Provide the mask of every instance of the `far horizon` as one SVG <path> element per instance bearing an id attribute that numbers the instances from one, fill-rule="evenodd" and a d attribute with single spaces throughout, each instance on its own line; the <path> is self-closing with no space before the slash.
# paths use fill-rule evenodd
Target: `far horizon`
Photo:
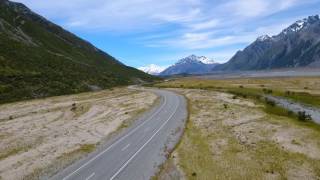
<path id="1" fill-rule="evenodd" d="M 139 68 L 154 64 L 163 68 L 173 64 L 177 61 L 192 54 L 209 57 L 220 63 L 226 62 L 239 50 L 244 48 L 260 36 L 265 35 L 273 36 L 279 33 L 285 28 L 296 21 L 312 15 L 319 14 L 320 0 L 301 1 L 291 0 L 266 1 L 260 0 L 252 0 L 246 1 L 234 0 L 225 2 L 220 0 L 214 1 L 202 0 L 196 1 L 190 0 L 178 1 L 157 1 L 153 0 L 129 2 L 122 0 L 111 2 L 106 2 L 98 0 L 88 1 L 77 1 L 73 0 L 61 3 L 50 0 L 44 2 L 35 0 L 15 0 L 25 4 L 34 11 L 90 42 L 97 47 L 110 54 L 128 66 Z M 274 6 L 275 1 L 279 6 Z"/>

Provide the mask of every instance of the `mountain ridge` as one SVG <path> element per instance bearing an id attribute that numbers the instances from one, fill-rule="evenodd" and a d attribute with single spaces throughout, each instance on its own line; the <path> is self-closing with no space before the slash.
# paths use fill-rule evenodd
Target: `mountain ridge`
<path id="1" fill-rule="evenodd" d="M 318 15 L 314 15 L 297 21 L 285 29 L 277 35 L 271 37 L 266 35 L 258 37 L 258 39 L 241 51 L 238 51 L 227 63 L 219 65 L 213 68 L 214 71 L 254 70 L 272 69 L 279 68 L 285 68 L 304 67 L 313 63 L 318 64 L 320 51 L 320 20 Z"/>

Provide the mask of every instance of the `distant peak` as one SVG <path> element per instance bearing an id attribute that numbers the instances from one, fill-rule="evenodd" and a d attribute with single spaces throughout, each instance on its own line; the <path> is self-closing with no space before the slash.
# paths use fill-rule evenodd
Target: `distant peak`
<path id="1" fill-rule="evenodd" d="M 301 20 L 296 21 L 296 22 L 284 30 L 283 31 L 284 34 L 295 32 L 297 32 L 303 29 L 308 26 L 320 21 L 319 15 L 313 15 L 315 16 L 310 16 L 307 18 L 305 18 Z"/>
<path id="2" fill-rule="evenodd" d="M 188 63 L 192 62 L 207 64 L 215 64 L 215 61 L 212 59 L 210 59 L 204 56 L 197 56 L 193 54 L 191 55 L 180 60 L 179 60 L 177 64 Z"/>
<path id="3" fill-rule="evenodd" d="M 192 59 L 194 60 L 198 59 L 198 56 L 197 56 L 193 54 L 185 58 L 182 59 Z"/>
<path id="4" fill-rule="evenodd" d="M 263 36 L 259 36 L 257 39 L 257 41 L 263 41 L 271 39 L 271 37 L 267 35 L 261 35 Z"/>
<path id="5" fill-rule="evenodd" d="M 152 75 L 157 75 L 159 74 L 167 68 L 167 66 L 159 66 L 154 64 L 150 64 L 150 65 L 143 67 L 137 68 L 140 70 Z"/>

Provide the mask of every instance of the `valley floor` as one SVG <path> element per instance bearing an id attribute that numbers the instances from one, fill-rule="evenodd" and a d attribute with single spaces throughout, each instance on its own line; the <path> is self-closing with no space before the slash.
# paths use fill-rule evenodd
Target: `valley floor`
<path id="1" fill-rule="evenodd" d="M 154 93 L 132 90 L 125 88 L 115 88 L 117 89 L 90 93 L 84 93 L 76 95 L 64 96 L 0 105 L 0 179 L 39 179 L 40 177 L 45 179 L 87 154 L 95 150 L 96 146 L 104 142 L 113 134 L 119 130 L 128 127 L 139 114 L 147 110 L 157 102 L 157 97 Z"/>
<path id="2" fill-rule="evenodd" d="M 171 154 L 168 161 L 164 164 L 155 179 L 236 179 L 294 179 L 298 180 L 305 179 L 320 179 L 320 126 L 310 121 L 300 120 L 286 110 L 269 105 L 264 102 L 263 91 L 267 91 L 276 96 L 280 96 L 319 109 L 319 87 L 320 78 L 316 77 L 309 78 L 238 79 L 222 80 L 205 80 L 189 78 L 175 80 L 157 84 L 158 87 L 180 87 L 172 90 L 184 95 L 188 99 L 189 113 L 189 119 L 183 136 L 179 144 Z M 284 95 L 286 91 L 291 91 L 290 95 Z"/>
<path id="3" fill-rule="evenodd" d="M 287 117 L 268 114 L 263 111 L 261 105 L 245 99 L 233 99 L 233 95 L 220 92 L 201 90 L 194 90 L 186 89 L 176 91 L 186 96 L 189 100 L 190 117 L 183 137 L 180 143 L 171 155 L 169 159 L 162 169 L 158 176 L 159 179 L 272 179 L 320 179 L 320 128 L 315 126 L 309 126 L 309 125 Z"/>

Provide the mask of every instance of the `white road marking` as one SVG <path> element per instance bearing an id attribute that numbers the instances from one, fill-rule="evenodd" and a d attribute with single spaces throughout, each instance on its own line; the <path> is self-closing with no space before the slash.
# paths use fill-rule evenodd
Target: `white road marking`
<path id="1" fill-rule="evenodd" d="M 173 113 L 161 126 L 148 140 L 147 142 L 143 144 L 143 146 L 139 147 L 141 148 L 134 153 L 136 154 L 133 154 L 129 160 L 127 160 L 125 164 L 109 179 L 112 180 L 118 176 L 121 172 L 134 158 L 151 140 L 157 135 L 160 131 L 169 121 L 174 115 L 177 111 L 177 110 L 180 105 L 180 100 L 179 102 Z"/>
<path id="2" fill-rule="evenodd" d="M 93 173 L 88 177 L 85 179 L 88 180 L 92 178 L 95 174 L 96 173 Z"/>
<path id="3" fill-rule="evenodd" d="M 95 160 L 116 145 L 127 137 L 131 135 L 132 134 L 149 121 L 164 108 L 165 105 L 167 100 L 166 99 L 165 95 L 164 98 L 164 102 L 160 108 L 153 114 L 149 118 L 149 119 L 145 121 L 136 127 L 127 134 L 116 141 L 108 147 L 108 148 L 101 152 L 97 155 L 85 163 L 77 169 L 65 177 L 64 176 L 63 180 L 67 180 L 70 177 L 76 173 L 81 169 L 89 164 Z"/>
<path id="4" fill-rule="evenodd" d="M 127 145 L 120 150 L 123 151 L 127 149 L 130 145 L 129 143 L 128 145 Z"/>

